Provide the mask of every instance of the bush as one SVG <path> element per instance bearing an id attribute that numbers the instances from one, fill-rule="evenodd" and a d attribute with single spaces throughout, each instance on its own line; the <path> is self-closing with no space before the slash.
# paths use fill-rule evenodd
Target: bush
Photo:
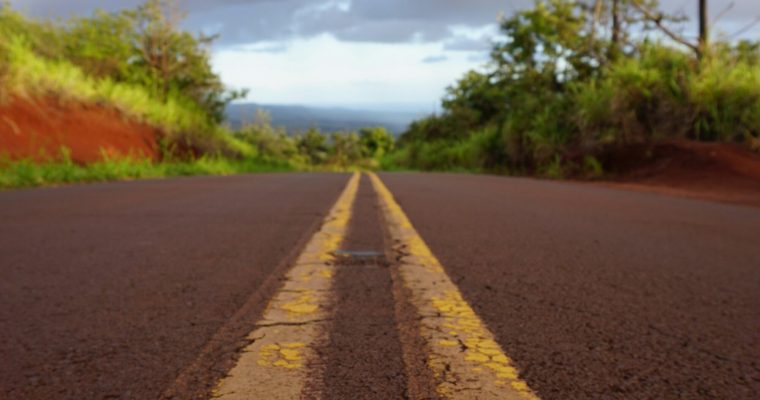
<path id="1" fill-rule="evenodd" d="M 492 171 L 507 172 L 504 161 L 507 157 L 504 151 L 505 147 L 502 135 L 497 128 L 492 126 L 475 133 L 468 138 L 460 140 L 447 140 L 443 139 L 428 141 L 418 141 L 405 145 L 398 150 L 382 159 L 380 165 L 385 169 L 414 169 L 448 171 L 466 171 L 479 172 Z"/>
<path id="2" fill-rule="evenodd" d="M 3 86 L 8 94 L 29 97 L 40 97 L 51 96 L 61 100 L 103 105 L 114 108 L 130 119 L 157 127 L 163 134 L 162 140 L 164 149 L 178 151 L 175 155 L 182 156 L 190 154 L 197 156 L 205 154 L 226 156 L 239 158 L 249 155 L 249 151 L 215 123 L 209 121 L 201 110 L 191 102 L 179 97 L 172 97 L 162 101 L 153 97 L 141 86 L 115 82 L 109 78 L 93 78 L 83 73 L 79 68 L 64 60 L 52 61 L 43 59 L 32 52 L 27 42 L 21 37 L 16 36 L 4 44 L 7 66 Z"/>
<path id="3" fill-rule="evenodd" d="M 252 155 L 250 146 L 235 140 L 219 124 L 226 102 L 234 97 L 222 87 L 218 76 L 211 71 L 206 48 L 207 40 L 201 37 L 196 38 L 179 30 L 166 19 L 165 1 L 149 0 L 141 8 L 115 13 L 97 12 L 90 18 L 73 19 L 66 24 L 32 21 L 11 10 L 7 4 L 0 6 L 0 101 L 11 96 L 41 97 L 50 96 L 61 100 L 95 104 L 113 108 L 132 120 L 156 126 L 162 133 L 163 149 L 178 151 L 166 156 L 179 157 L 209 155 L 239 158 Z M 143 55 L 141 47 L 149 35 L 162 35 L 167 48 L 152 49 L 165 54 L 170 63 L 180 63 L 183 68 L 172 68 L 172 75 L 161 74 Z"/>
<path id="4" fill-rule="evenodd" d="M 391 157 L 409 168 L 450 170 L 454 168 L 539 174 L 548 177 L 577 176 L 597 177 L 603 173 L 603 166 L 598 159 L 609 159 L 602 154 L 620 147 L 673 139 L 687 139 L 742 142 L 753 148 L 760 148 L 760 42 L 718 43 L 699 60 L 690 53 L 650 40 L 629 38 L 635 46 L 603 52 L 613 45 L 582 27 L 597 23 L 578 1 L 537 1 L 536 7 L 502 21 L 503 40 L 494 44 L 491 64 L 486 72 L 470 72 L 449 88 L 442 102 L 443 112 L 417 121 L 399 139 L 398 157 Z"/>
<path id="5" fill-rule="evenodd" d="M 703 64 L 699 72 L 688 81 L 689 103 L 695 115 L 693 126 L 693 137 L 698 140 L 750 142 L 760 137 L 760 65 L 741 60 L 734 60 L 724 55 L 712 58 Z"/>
<path id="6" fill-rule="evenodd" d="M 577 125 L 580 139 L 579 147 L 590 150 L 611 144 L 621 145 L 644 142 L 653 139 L 686 137 L 693 124 L 693 113 L 688 104 L 689 91 L 687 84 L 692 75 L 694 66 L 685 55 L 665 47 L 650 45 L 643 50 L 640 58 L 626 58 L 609 67 L 599 79 L 578 83 L 571 86 L 572 100 L 574 111 L 572 119 Z"/>

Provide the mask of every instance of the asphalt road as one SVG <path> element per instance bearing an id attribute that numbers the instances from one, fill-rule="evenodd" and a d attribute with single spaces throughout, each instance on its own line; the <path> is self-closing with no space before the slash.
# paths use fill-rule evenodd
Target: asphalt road
<path id="1" fill-rule="evenodd" d="M 518 365 L 527 383 L 544 399 L 758 399 L 760 387 L 760 209 L 573 184 L 481 176 L 455 175 L 384 174 L 380 175 L 477 313 L 482 317 L 507 352 Z"/>
<path id="2" fill-rule="evenodd" d="M 434 174 L 383 174 L 379 175 L 463 295 L 519 369 L 524 380 L 541 399 L 757 399 L 760 384 L 760 209 L 566 183 L 482 176 Z M 313 234 L 347 182 L 348 174 L 284 174 L 215 178 L 195 178 L 0 192 L 0 399 L 112 399 L 207 398 L 216 381 L 228 372 L 290 264 Z M 336 266 L 329 338 L 318 348 L 320 377 L 311 387 L 328 399 L 406 398 L 413 370 L 415 354 L 401 354 L 409 334 L 395 328 L 404 314 L 394 287 L 393 261 L 380 256 L 347 258 Z M 373 188 L 362 178 L 343 250 L 383 253 L 389 245 Z"/>
<path id="3" fill-rule="evenodd" d="M 368 179 L 362 178 L 349 227 L 348 235 L 341 247 L 349 255 L 358 253 L 359 257 L 346 257 L 345 262 L 339 263 L 335 279 L 334 315 L 329 338 L 322 350 L 326 366 L 323 379 L 318 385 L 325 398 L 356 399 L 360 398 L 391 399 L 404 399 L 406 382 L 401 344 L 395 321 L 395 310 L 391 276 L 387 263 L 382 257 L 385 247 L 380 217 L 377 210 L 375 194 Z"/>
<path id="4" fill-rule="evenodd" d="M 315 230 L 345 184 L 346 175 L 287 175 L 283 174 L 220 178 L 193 178 L 0 192 L 0 399 L 156 399 L 189 367 L 193 379 L 203 382 L 223 374 L 225 356 L 238 350 L 238 342 L 256 321 L 273 285 L 269 282 L 300 244 Z M 208 348 L 211 339 L 222 342 L 223 346 Z M 189 391 L 204 389 L 203 385 L 189 385 Z M 226 334 L 217 334 L 223 326 Z"/>

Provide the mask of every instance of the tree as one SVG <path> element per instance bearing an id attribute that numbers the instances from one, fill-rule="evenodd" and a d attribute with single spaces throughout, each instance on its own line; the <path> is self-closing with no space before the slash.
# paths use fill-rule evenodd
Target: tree
<path id="1" fill-rule="evenodd" d="M 43 57 L 50 58 L 60 57 L 63 43 L 60 32 L 54 24 L 50 22 L 40 22 L 27 19 L 21 14 L 12 9 L 9 1 L 5 0 L 0 3 L 0 46 L 4 42 L 14 37 L 22 39 L 35 53 Z"/>
<path id="2" fill-rule="evenodd" d="M 135 57 L 134 39 L 135 35 L 135 20 L 130 13 L 110 13 L 97 9 L 91 18 L 78 18 L 69 22 L 69 28 L 65 42 L 65 51 L 68 58 L 90 75 L 100 78 L 109 77 L 118 81 L 131 81 L 137 73 L 134 63 Z"/>
<path id="3" fill-rule="evenodd" d="M 364 128 L 359 131 L 361 153 L 363 157 L 377 159 L 391 152 L 394 147 L 395 139 L 392 134 L 383 127 L 376 127 L 374 128 Z"/>
<path id="4" fill-rule="evenodd" d="M 658 5 L 657 0 L 595 0 L 590 5 L 579 0 L 578 7 L 591 17 L 589 32 L 586 36 L 591 50 L 595 52 L 596 61 L 603 65 L 617 60 L 622 56 L 629 55 L 636 50 L 634 41 L 631 36 L 633 32 L 648 31 L 647 20 L 638 13 L 632 2 L 637 1 L 644 6 L 650 9 L 657 9 Z M 673 17 L 665 16 L 665 18 L 671 19 Z"/>
<path id="5" fill-rule="evenodd" d="M 308 161 L 311 165 L 316 165 L 324 163 L 328 157 L 329 147 L 327 141 L 327 137 L 316 128 L 312 127 L 307 130 L 307 132 L 302 135 L 297 136 L 296 140 L 299 151 Z"/>
<path id="6" fill-rule="evenodd" d="M 611 15 L 612 13 L 612 29 L 610 49 L 609 56 L 608 54 L 609 59 L 613 60 L 617 59 L 620 52 L 621 32 L 620 9 L 620 0 L 612 0 Z"/>
<path id="7" fill-rule="evenodd" d="M 139 60 L 147 68 L 149 80 L 145 84 L 153 85 L 155 92 L 166 99 L 173 91 L 191 99 L 208 112 L 210 118 L 219 123 L 224 119 L 224 111 L 228 103 L 247 94 L 247 91 L 227 91 L 218 75 L 214 73 L 211 67 L 208 49 L 216 37 L 203 35 L 194 36 L 190 33 L 179 30 L 178 25 L 185 15 L 179 9 L 176 0 L 148 0 L 134 12 L 137 32 L 137 48 L 141 56 Z"/>
<path id="8" fill-rule="evenodd" d="M 271 124 L 271 117 L 269 113 L 262 109 L 257 109 L 253 122 L 244 124 L 239 131 L 235 133 L 236 137 L 252 145 L 257 149 L 258 155 L 264 158 L 279 160 L 290 160 L 298 158 L 299 150 L 295 141 L 292 137 L 288 136 L 284 128 L 274 128 Z"/>
<path id="9" fill-rule="evenodd" d="M 331 160 L 333 164 L 345 167 L 353 165 L 362 158 L 362 148 L 359 136 L 356 132 L 336 132 L 331 135 L 332 146 L 331 151 L 332 155 Z"/>
<path id="10" fill-rule="evenodd" d="M 155 97 L 165 101 L 171 98 L 188 100 L 198 106 L 212 122 L 221 122 L 224 118 L 224 111 L 229 102 L 245 96 L 246 91 L 230 91 L 225 88 L 220 78 L 211 68 L 209 49 L 216 37 L 201 35 L 194 35 L 180 29 L 179 24 L 184 17 L 175 0 L 148 0 L 135 10 L 124 10 L 115 14 L 99 10 L 90 17 L 71 20 L 63 34 L 65 45 L 65 56 L 88 73 L 98 77 L 108 77 L 117 81 L 135 84 L 148 88 Z"/>
<path id="11" fill-rule="evenodd" d="M 660 11 L 657 11 L 653 5 L 647 5 L 641 0 L 631 0 L 633 5 L 646 19 L 652 23 L 664 34 L 672 40 L 692 50 L 698 59 L 702 59 L 708 50 L 708 32 L 707 9 L 707 4 L 706 0 L 699 0 L 700 12 L 700 19 L 699 24 L 700 34 L 698 43 L 694 43 L 670 29 L 667 25 L 668 20 L 673 20 L 673 18 L 667 16 Z"/>

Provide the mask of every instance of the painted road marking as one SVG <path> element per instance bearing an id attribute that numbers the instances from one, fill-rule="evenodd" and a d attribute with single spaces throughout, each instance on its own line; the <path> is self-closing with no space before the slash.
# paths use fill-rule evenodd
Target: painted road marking
<path id="1" fill-rule="evenodd" d="M 492 334 L 466 301 L 398 204 L 391 193 L 375 174 L 370 174 L 373 185 L 380 199 L 382 213 L 390 235 L 394 252 L 400 257 L 398 267 L 403 286 L 410 292 L 410 301 L 419 314 L 420 334 L 427 346 L 427 364 L 434 376 L 436 390 L 440 396 L 449 399 L 505 399 L 539 400 L 526 383 L 519 378 L 517 369 L 494 338 Z"/>
<path id="2" fill-rule="evenodd" d="M 243 352 L 237 364 L 214 390 L 213 397 L 225 400 L 262 399 L 272 400 L 301 398 L 308 379 L 314 377 L 315 370 L 307 368 L 307 363 L 316 360 L 315 348 L 326 340 L 326 309 L 332 298 L 332 287 L 335 270 L 334 256 L 345 236 L 358 186 L 360 175 L 355 173 L 326 218 L 320 230 L 311 239 L 293 266 L 286 275 L 284 286 L 273 296 L 256 328 L 247 338 L 253 342 Z"/>

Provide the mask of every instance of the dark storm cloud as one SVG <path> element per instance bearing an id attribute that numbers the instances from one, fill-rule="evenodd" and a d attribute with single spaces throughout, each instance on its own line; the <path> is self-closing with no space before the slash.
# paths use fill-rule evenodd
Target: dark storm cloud
<path id="1" fill-rule="evenodd" d="M 512 6 L 503 0 L 281 0 L 223 0 L 219 1 L 183 0 L 179 1 L 188 12 L 186 27 L 210 33 L 221 33 L 223 43 L 230 44 L 278 40 L 295 37 L 308 37 L 326 33 L 346 41 L 381 42 L 392 43 L 412 41 L 436 41 L 451 37 L 450 26 L 465 26 L 478 27 L 495 23 L 500 12 L 511 12 L 514 6 L 530 4 L 531 0 L 514 0 Z M 12 0 L 13 5 L 35 16 L 48 17 L 64 17 L 89 14 L 98 7 L 111 11 L 137 6 L 141 0 Z"/>
<path id="2" fill-rule="evenodd" d="M 475 39 L 457 36 L 451 30 L 452 26 L 479 28 L 495 23 L 500 13 L 510 14 L 532 4 L 531 0 L 277 0 L 179 0 L 189 14 L 185 26 L 190 29 L 221 34 L 223 45 L 269 41 L 279 41 L 297 37 L 308 37 L 327 33 L 345 41 L 356 41 L 393 43 L 415 41 L 445 41 L 448 50 L 473 51 L 485 51 L 489 45 L 475 43 Z M 137 6 L 141 0 L 12 0 L 13 5 L 35 16 L 50 17 L 62 17 L 88 14 L 97 7 L 112 10 Z M 733 7 L 721 19 L 718 29 L 729 33 L 736 30 L 760 14 L 760 0 L 736 0 Z M 696 13 L 696 0 L 662 0 L 663 9 L 673 12 L 680 12 L 693 18 Z M 711 15 L 716 16 L 729 2 L 711 1 Z M 750 35 L 758 33 L 757 27 Z"/>
<path id="3" fill-rule="evenodd" d="M 381 0 L 355 0 L 351 1 L 335 0 L 307 1 L 259 2 L 229 6 L 218 6 L 201 15 L 191 14 L 189 22 L 194 27 L 214 26 L 212 21 L 225 21 L 220 30 L 226 41 L 275 40 L 294 36 L 307 37 L 328 33 L 343 41 L 395 43 L 414 41 L 436 41 L 451 37 L 450 26 L 480 27 L 495 23 L 505 4 L 503 0 Z M 514 3 L 527 3 L 531 0 L 520 0 Z"/>

